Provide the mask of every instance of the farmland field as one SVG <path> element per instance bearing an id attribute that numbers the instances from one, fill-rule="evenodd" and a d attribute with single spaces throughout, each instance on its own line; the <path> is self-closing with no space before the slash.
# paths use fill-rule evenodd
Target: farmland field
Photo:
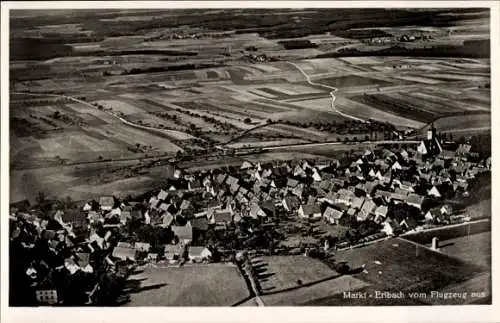
<path id="1" fill-rule="evenodd" d="M 252 265 L 258 273 L 259 282 L 264 294 L 269 293 L 275 293 L 289 289 L 300 288 L 301 285 L 307 285 L 312 283 L 335 278 L 338 274 L 320 261 L 304 256 L 264 256 L 252 259 Z"/>
<path id="2" fill-rule="evenodd" d="M 186 265 L 182 267 L 168 267 L 144 268 L 142 273 L 134 275 L 129 278 L 129 283 L 138 286 L 132 287 L 129 293 L 130 301 L 126 306 L 230 306 L 246 299 L 249 293 L 244 279 L 234 265 L 212 264 L 210 265 Z"/>

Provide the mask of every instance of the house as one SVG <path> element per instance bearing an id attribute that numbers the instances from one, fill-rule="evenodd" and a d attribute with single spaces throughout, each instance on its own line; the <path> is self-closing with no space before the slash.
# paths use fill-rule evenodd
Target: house
<path id="1" fill-rule="evenodd" d="M 400 222 L 400 226 L 405 230 L 409 231 L 415 229 L 418 225 L 415 219 L 414 219 L 410 217 L 406 217 L 408 218 L 404 219 Z"/>
<path id="2" fill-rule="evenodd" d="M 299 181 L 292 178 L 288 178 L 287 181 L 287 187 L 292 189 L 296 187 L 297 187 L 297 184 L 298 186 L 300 182 Z"/>
<path id="3" fill-rule="evenodd" d="M 253 218 L 254 219 L 258 219 L 261 217 L 266 217 L 266 214 L 257 203 L 252 203 L 250 207 L 249 214 L 249 216 Z"/>
<path id="4" fill-rule="evenodd" d="M 223 210 L 216 209 L 213 213 L 212 217 L 210 220 L 211 223 L 218 225 L 226 225 L 231 223 L 232 221 L 232 213 L 231 211 L 227 209 Z"/>
<path id="5" fill-rule="evenodd" d="M 346 185 L 346 180 L 344 179 L 338 178 L 334 178 L 332 182 L 340 188 L 344 188 Z"/>
<path id="6" fill-rule="evenodd" d="M 312 177 L 315 182 L 319 182 L 322 181 L 322 177 L 321 176 L 316 168 L 313 168 L 313 170 Z"/>
<path id="7" fill-rule="evenodd" d="M 158 200 L 165 200 L 168 196 L 168 192 L 162 189 L 161 190 L 158 194 L 157 197 Z"/>
<path id="8" fill-rule="evenodd" d="M 306 177 L 306 173 L 304 169 L 298 165 L 297 165 L 294 170 L 293 172 L 293 176 L 296 177 Z"/>
<path id="9" fill-rule="evenodd" d="M 171 229 L 173 232 L 179 239 L 183 244 L 188 244 L 192 241 L 193 237 L 193 235 L 192 226 L 190 221 L 189 220 L 185 226 L 172 226 Z"/>
<path id="10" fill-rule="evenodd" d="M 326 221 L 331 224 L 338 224 L 344 213 L 331 207 L 327 207 L 324 213 L 323 212 L 323 217 L 325 220 Z"/>
<path id="11" fill-rule="evenodd" d="M 120 215 L 120 222 L 122 225 L 126 225 L 126 224 L 131 218 L 131 212 L 129 211 L 122 211 Z"/>
<path id="12" fill-rule="evenodd" d="M 231 185 L 229 189 L 231 193 L 231 194 L 236 195 L 236 194 L 240 188 L 240 185 L 236 183 L 236 184 Z"/>
<path id="13" fill-rule="evenodd" d="M 122 243 L 118 243 L 118 245 L 113 249 L 112 256 L 121 260 L 127 260 L 127 259 L 135 261 L 135 256 L 136 252 L 134 248 L 131 245 L 129 246 Z"/>
<path id="14" fill-rule="evenodd" d="M 336 203 L 343 203 L 347 205 L 350 205 L 351 201 L 351 198 L 354 198 L 355 196 L 353 192 L 349 190 L 345 189 L 341 189 L 337 192 L 337 196 L 335 202 Z"/>
<path id="15" fill-rule="evenodd" d="M 269 199 L 262 202 L 260 204 L 261 209 L 265 212 L 267 216 L 272 217 L 274 217 L 276 214 L 276 206 L 273 200 Z"/>
<path id="16" fill-rule="evenodd" d="M 440 213 L 443 215 L 451 215 L 453 211 L 451 207 L 452 206 L 445 204 L 447 205 L 443 205 L 440 209 Z"/>
<path id="17" fill-rule="evenodd" d="M 134 245 L 135 250 L 139 252 L 148 252 L 150 250 L 151 246 L 149 243 L 141 242 L 136 242 Z"/>
<path id="18" fill-rule="evenodd" d="M 439 210 L 435 209 L 430 209 L 424 216 L 425 220 L 429 221 L 433 221 L 438 218 L 439 218 L 440 214 Z"/>
<path id="19" fill-rule="evenodd" d="M 167 228 L 171 226 L 171 225 L 174 221 L 174 217 L 171 213 L 167 212 L 164 212 L 161 216 L 161 222 L 160 226 L 164 228 Z"/>
<path id="20" fill-rule="evenodd" d="M 293 194 L 299 198 L 302 198 L 303 193 L 304 189 L 304 185 L 302 184 L 300 184 L 294 188 L 291 192 Z"/>
<path id="21" fill-rule="evenodd" d="M 191 208 L 192 208 L 191 201 L 186 199 L 184 201 L 183 199 L 179 207 L 179 210 L 183 211 L 188 209 Z"/>
<path id="22" fill-rule="evenodd" d="M 396 187 L 394 192 L 396 195 L 400 195 L 405 196 L 409 195 L 410 192 L 407 190 L 401 189 L 403 188 Z"/>
<path id="23" fill-rule="evenodd" d="M 209 227 L 209 222 L 207 217 L 205 216 L 201 217 L 195 217 L 194 219 L 190 220 L 193 228 L 199 231 L 207 231 Z"/>
<path id="24" fill-rule="evenodd" d="M 298 210 L 298 213 L 299 217 L 306 219 L 313 218 L 320 218 L 321 216 L 321 212 L 320 205 L 319 205 L 315 203 L 313 204 L 309 204 L 301 205 Z"/>
<path id="25" fill-rule="evenodd" d="M 227 175 L 228 174 L 218 174 L 215 179 L 217 183 L 221 184 L 225 182 Z"/>
<path id="26" fill-rule="evenodd" d="M 419 209 L 422 209 L 422 206 L 425 199 L 425 197 L 412 193 L 410 193 L 406 201 L 407 204 L 415 207 Z"/>
<path id="27" fill-rule="evenodd" d="M 402 168 L 401 164 L 397 161 L 396 162 L 395 161 L 391 167 L 392 170 L 402 170 Z"/>
<path id="28" fill-rule="evenodd" d="M 358 213 L 357 217 L 358 221 L 364 221 L 368 219 L 372 213 L 377 207 L 377 205 L 370 199 L 366 199 L 361 209 Z"/>
<path id="29" fill-rule="evenodd" d="M 70 226 L 71 229 L 76 233 L 75 231 L 85 230 L 87 227 L 87 219 L 86 214 L 78 210 L 66 210 L 68 211 L 62 213 L 61 216 L 62 222 Z"/>
<path id="30" fill-rule="evenodd" d="M 456 154 L 459 155 L 465 155 L 469 154 L 470 151 L 472 147 L 470 146 L 472 145 L 464 144 L 460 144 L 458 148 L 456 150 Z"/>
<path id="31" fill-rule="evenodd" d="M 358 197 L 354 197 L 351 201 L 351 208 L 355 209 L 360 210 L 365 200 L 365 198 Z"/>
<path id="32" fill-rule="evenodd" d="M 100 209 L 103 211 L 111 211 L 114 206 L 114 198 L 111 196 L 102 196 L 101 198 L 100 196 L 99 203 Z"/>
<path id="33" fill-rule="evenodd" d="M 226 184 L 230 187 L 234 185 L 237 185 L 239 181 L 238 178 L 234 177 L 230 175 L 229 175 L 226 180 Z"/>
<path id="34" fill-rule="evenodd" d="M 440 192 L 439 191 L 436 186 L 434 186 L 428 191 L 428 195 L 431 196 L 438 198 L 441 198 L 442 196 Z"/>
<path id="35" fill-rule="evenodd" d="M 240 169 L 241 170 L 246 170 L 250 169 L 254 167 L 249 161 L 244 161 L 241 166 Z"/>
<path id="36" fill-rule="evenodd" d="M 282 203 L 284 209 L 288 212 L 292 212 L 298 209 L 300 205 L 300 200 L 294 195 L 287 195 L 287 196 L 283 198 Z"/>
<path id="37" fill-rule="evenodd" d="M 173 245 L 169 244 L 164 246 L 164 257 L 168 260 L 174 260 L 178 259 L 183 255 L 184 249 L 183 245 L 179 244 Z"/>
<path id="38" fill-rule="evenodd" d="M 90 203 L 84 203 L 86 204 L 82 207 L 82 211 L 87 212 L 91 211 L 92 209 L 92 207 Z"/>
<path id="39" fill-rule="evenodd" d="M 195 262 L 208 261 L 212 256 L 212 254 L 208 248 L 204 247 L 195 246 L 191 246 L 189 247 L 188 248 L 188 256 L 190 261 Z"/>
<path id="40" fill-rule="evenodd" d="M 387 216 L 388 211 L 388 207 L 384 205 L 381 205 L 376 208 L 374 212 L 375 216 L 375 217 L 374 221 L 378 223 L 379 223 L 384 220 Z"/>
<path id="41" fill-rule="evenodd" d="M 148 261 L 155 262 L 156 262 L 158 258 L 158 254 L 156 253 L 148 253 L 147 257 Z"/>
<path id="42" fill-rule="evenodd" d="M 401 228 L 399 224 L 391 219 L 386 219 L 383 223 L 383 227 L 381 230 L 381 231 L 389 236 L 395 235 L 401 232 Z"/>
<path id="43" fill-rule="evenodd" d="M 39 303 L 52 305 L 53 304 L 57 304 L 58 302 L 58 297 L 57 290 L 53 289 L 49 289 L 45 290 L 36 290 L 35 292 L 36 298 Z"/>

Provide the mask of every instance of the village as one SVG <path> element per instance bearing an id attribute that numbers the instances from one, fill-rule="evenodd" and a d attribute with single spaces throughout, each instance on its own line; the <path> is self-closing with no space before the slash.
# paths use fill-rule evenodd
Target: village
<path id="1" fill-rule="evenodd" d="M 490 176 L 491 158 L 472 153 L 470 144 L 446 143 L 438 137 L 433 125 L 419 145 L 392 145 L 358 153 L 350 153 L 337 160 L 316 160 L 284 161 L 264 164 L 245 161 L 238 167 L 228 167 L 192 173 L 177 168 L 167 185 L 142 196 L 120 199 L 110 195 L 92 201 L 74 202 L 70 200 L 50 201 L 41 192 L 36 205 L 25 203 L 12 204 L 10 212 L 10 251 L 12 255 L 10 263 L 11 284 L 15 284 L 19 298 L 11 301 L 29 305 L 113 305 L 120 299 L 120 286 L 138 266 L 181 266 L 189 264 L 237 263 L 240 269 L 242 255 L 253 252 L 269 255 L 300 255 L 322 259 L 338 250 L 358 247 L 409 232 L 469 221 L 471 217 L 457 211 L 449 201 L 464 199 L 470 195 L 470 186 L 481 178 Z M 340 273 L 343 268 L 329 264 Z"/>

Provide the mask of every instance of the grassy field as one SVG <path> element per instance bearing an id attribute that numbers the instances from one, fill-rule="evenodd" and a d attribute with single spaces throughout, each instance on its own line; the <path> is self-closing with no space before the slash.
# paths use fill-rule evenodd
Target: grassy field
<path id="1" fill-rule="evenodd" d="M 130 301 L 125 306 L 230 306 L 244 300 L 250 295 L 244 280 L 237 268 L 230 265 L 213 264 L 209 265 L 186 265 L 182 267 L 171 267 L 145 268 L 144 271 L 129 278 L 131 289 L 129 293 Z"/>
<path id="2" fill-rule="evenodd" d="M 491 232 L 484 232 L 482 233 L 473 234 L 468 237 L 464 236 L 446 240 L 440 241 L 440 252 L 441 252 L 452 257 L 458 258 L 469 263 L 475 264 L 487 268 L 491 268 Z"/>
<path id="3" fill-rule="evenodd" d="M 335 256 L 336 261 L 345 261 L 353 268 L 358 268 L 364 264 L 367 273 L 358 273 L 355 277 L 379 286 L 381 290 L 411 292 L 422 292 L 443 289 L 448 285 L 462 282 L 471 279 L 484 270 L 479 266 L 472 264 L 431 251 L 423 247 L 417 249 L 414 244 L 402 239 L 391 239 L 360 248 L 338 252 Z M 379 261 L 381 265 L 376 264 L 375 261 Z"/>
<path id="4" fill-rule="evenodd" d="M 253 267 L 258 271 L 260 285 L 264 294 L 269 293 L 274 293 L 290 289 L 298 288 L 302 285 L 306 285 L 324 280 L 331 279 L 339 275 L 321 261 L 303 256 L 264 256 L 252 259 Z M 301 284 L 297 284 L 300 279 Z"/>

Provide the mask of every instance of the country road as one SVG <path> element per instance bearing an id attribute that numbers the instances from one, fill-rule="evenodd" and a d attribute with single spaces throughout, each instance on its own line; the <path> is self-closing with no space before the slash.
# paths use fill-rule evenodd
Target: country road
<path id="1" fill-rule="evenodd" d="M 164 134 L 170 136 L 175 140 L 178 140 L 201 139 L 180 131 L 165 129 L 156 128 L 137 124 L 129 121 L 119 116 L 112 112 L 104 111 L 110 115 L 116 118 L 126 125 L 136 128 L 155 132 Z M 85 105 L 94 109 L 97 109 L 97 107 L 88 102 L 81 100 L 77 98 L 65 95 L 51 94 L 40 93 L 20 92 L 11 92 L 11 94 L 16 94 L 36 96 L 46 96 L 63 98 L 78 103 Z"/>
<path id="2" fill-rule="evenodd" d="M 336 113 L 344 117 L 358 121 L 364 122 L 368 122 L 369 121 L 350 115 L 340 111 L 336 108 L 334 103 L 336 99 L 335 95 L 334 94 L 338 89 L 334 87 L 327 85 L 311 81 L 310 77 L 300 66 L 293 62 L 287 62 L 287 63 L 292 65 L 305 77 L 307 82 L 311 85 L 316 86 L 320 86 L 328 89 L 331 90 L 330 95 L 332 99 L 331 104 L 332 110 Z"/>

